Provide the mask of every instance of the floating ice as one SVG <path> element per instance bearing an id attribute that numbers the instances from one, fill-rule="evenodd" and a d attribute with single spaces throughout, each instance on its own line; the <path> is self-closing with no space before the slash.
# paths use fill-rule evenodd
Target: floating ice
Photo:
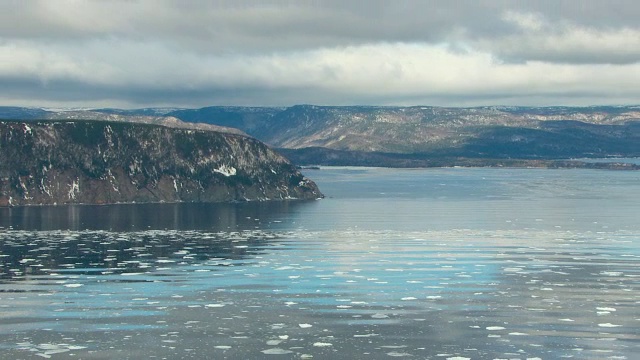
<path id="1" fill-rule="evenodd" d="M 225 306 L 225 304 L 209 304 L 205 305 L 205 308 L 220 308 Z"/>
<path id="2" fill-rule="evenodd" d="M 353 337 L 358 338 L 364 338 L 378 336 L 380 335 L 375 333 L 371 333 L 369 334 L 354 334 Z"/>
<path id="3" fill-rule="evenodd" d="M 600 311 L 611 312 L 615 312 L 616 310 L 615 308 L 609 307 L 597 307 L 596 309 Z"/>
<path id="4" fill-rule="evenodd" d="M 65 284 L 64 286 L 70 288 L 74 288 L 83 286 L 83 284 L 77 283 L 73 283 L 69 284 Z"/>
<path id="5" fill-rule="evenodd" d="M 312 345 L 315 347 L 330 347 L 334 345 L 330 343 L 321 342 L 317 342 Z"/>
<path id="6" fill-rule="evenodd" d="M 486 330 L 492 331 L 503 330 L 506 328 L 499 326 L 488 326 L 490 327 L 486 327 Z"/>
<path id="7" fill-rule="evenodd" d="M 301 324 L 299 324 L 299 327 L 302 328 L 309 328 L 313 326 L 313 325 L 305 323 Z"/>
<path id="8" fill-rule="evenodd" d="M 288 354 L 292 353 L 292 351 L 279 348 L 273 348 L 269 349 L 263 350 L 261 351 L 263 354 L 272 355 L 279 355 Z"/>
<path id="9" fill-rule="evenodd" d="M 376 313 L 376 314 L 371 315 L 372 318 L 381 319 L 388 318 L 388 315 L 380 313 Z"/>
<path id="10" fill-rule="evenodd" d="M 618 325 L 610 323 L 602 323 L 598 324 L 598 326 L 603 327 L 611 328 L 618 327 L 622 327 L 622 325 Z"/>
<path id="11" fill-rule="evenodd" d="M 408 353 L 394 352 L 390 352 L 385 355 L 387 355 L 391 357 L 410 357 L 414 355 Z"/>

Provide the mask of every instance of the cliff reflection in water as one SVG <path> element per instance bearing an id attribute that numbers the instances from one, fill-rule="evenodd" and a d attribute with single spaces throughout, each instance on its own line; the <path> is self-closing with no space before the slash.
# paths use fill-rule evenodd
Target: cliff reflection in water
<path id="1" fill-rule="evenodd" d="M 0 208 L 0 228 L 39 230 L 91 230 L 130 231 L 151 229 L 196 230 L 214 230 L 221 231 L 253 229 L 258 226 L 263 229 L 273 221 L 289 217 L 298 207 L 307 206 L 314 201 L 280 201 L 276 202 L 216 203 L 128 204 L 98 206 L 88 205 Z"/>
<path id="2" fill-rule="evenodd" d="M 93 206 L 77 206 L 0 208 L 0 228 L 2 235 L 0 249 L 3 259 L 1 266 L 0 279 L 15 281 L 25 280 L 25 276 L 44 275 L 61 268 L 68 272 L 87 274 L 122 274 L 153 270 L 158 267 L 169 267 L 175 265 L 185 265 L 216 258 L 223 266 L 226 260 L 241 260 L 260 252 L 259 248 L 267 245 L 268 241 L 278 237 L 276 230 L 283 219 L 290 224 L 297 208 L 310 202 L 267 202 L 269 203 L 183 204 L 148 204 Z"/>

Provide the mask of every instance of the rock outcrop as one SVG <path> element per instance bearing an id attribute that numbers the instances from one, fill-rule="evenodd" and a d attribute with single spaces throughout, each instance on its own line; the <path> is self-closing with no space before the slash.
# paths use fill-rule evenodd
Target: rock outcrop
<path id="1" fill-rule="evenodd" d="M 0 121 L 0 206 L 38 205 L 79 203 L 92 204 L 143 202 L 214 202 L 295 199 L 313 199 L 323 197 L 316 185 L 304 176 L 287 160 L 256 139 L 238 134 L 190 129 L 179 129 L 155 125 L 97 121 Z"/>

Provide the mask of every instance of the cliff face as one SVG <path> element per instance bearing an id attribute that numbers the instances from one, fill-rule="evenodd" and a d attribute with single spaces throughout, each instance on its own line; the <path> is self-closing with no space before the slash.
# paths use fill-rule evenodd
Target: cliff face
<path id="1" fill-rule="evenodd" d="M 20 122 L 0 121 L 0 206 L 83 203 L 98 204 L 136 202 L 212 202 L 283 199 L 314 199 L 322 196 L 315 184 L 301 175 L 290 162 L 257 140 L 242 135 L 189 129 L 178 129 L 153 125 L 92 121 L 62 121 Z"/>

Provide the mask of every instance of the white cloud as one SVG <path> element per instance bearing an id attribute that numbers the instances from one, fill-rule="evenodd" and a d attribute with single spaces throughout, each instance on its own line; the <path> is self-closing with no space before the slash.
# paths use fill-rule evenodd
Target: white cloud
<path id="1" fill-rule="evenodd" d="M 616 66 L 555 64 L 536 61 L 521 63 L 500 62 L 488 52 L 454 52 L 445 46 L 422 44 L 386 43 L 260 55 L 210 56 L 204 57 L 186 53 L 178 53 L 160 44 L 140 44 L 128 42 L 117 42 L 106 46 L 99 42 L 85 45 L 83 52 L 73 48 L 65 51 L 44 48 L 36 51 L 29 43 L 0 47 L 0 76 L 14 76 L 40 79 L 43 88 L 54 82 L 70 82 L 102 94 L 106 89 L 151 92 L 157 89 L 175 93 L 196 91 L 206 96 L 207 92 L 220 96 L 219 92 L 229 89 L 248 92 L 247 98 L 243 99 L 234 93 L 235 99 L 247 104 L 256 93 L 270 93 L 270 104 L 284 105 L 276 102 L 278 93 L 286 94 L 297 89 L 305 89 L 305 96 L 312 94 L 331 102 L 338 102 L 346 96 L 354 100 L 379 99 L 451 97 L 451 103 L 460 97 L 483 99 L 488 96 L 501 96 L 510 95 L 522 98 L 532 95 L 569 93 L 603 95 L 617 91 L 623 85 L 628 94 L 640 95 L 640 63 Z M 310 102 L 309 99 L 299 98 L 297 102 Z"/>
<path id="2" fill-rule="evenodd" d="M 519 31 L 489 38 L 480 39 L 474 44 L 479 48 L 489 51 L 502 58 L 514 61 L 525 61 L 530 60 L 556 63 L 579 64 L 589 63 L 598 64 L 619 64 L 640 62 L 640 28 L 622 27 L 600 29 L 564 21 L 553 23 L 549 22 L 539 14 L 527 13 L 518 13 L 509 10 L 503 16 L 504 21 L 516 24 Z"/>
<path id="3" fill-rule="evenodd" d="M 406 2 L 402 7 L 393 2 L 261 2 L 103 1 L 47 0 L 0 3 L 0 86 L 6 104 L 61 103 L 156 105 L 202 106 L 211 104 L 290 105 L 294 103 L 427 104 L 439 105 L 496 104 L 556 104 L 560 101 L 572 104 L 636 102 L 640 95 L 640 29 L 634 18 L 640 6 L 616 0 L 623 13 L 610 12 L 606 7 L 565 2 L 471 2 L 453 5 L 448 2 Z"/>

